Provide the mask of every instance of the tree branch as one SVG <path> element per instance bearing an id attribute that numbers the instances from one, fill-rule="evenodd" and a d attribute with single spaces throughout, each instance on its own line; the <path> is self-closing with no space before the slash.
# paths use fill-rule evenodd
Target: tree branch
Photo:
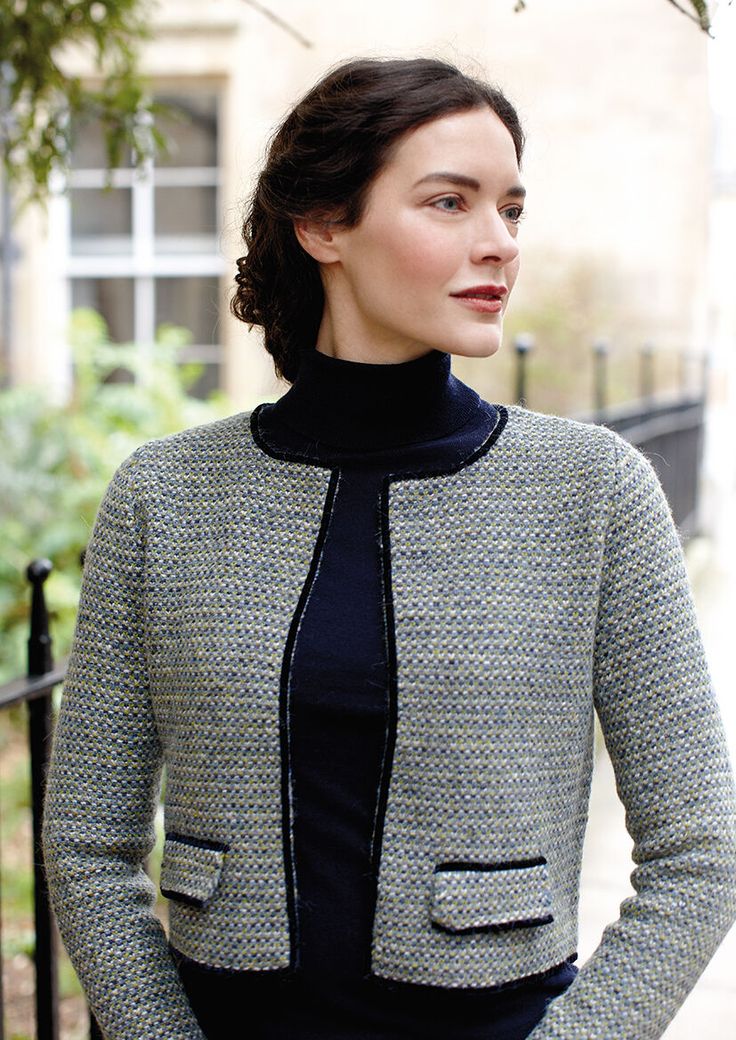
<path id="1" fill-rule="evenodd" d="M 683 6 L 676 0 L 668 0 L 668 2 L 677 8 L 677 10 L 696 23 L 705 32 L 712 37 L 711 28 L 711 22 L 707 0 L 689 0 L 691 10 Z M 516 0 L 514 7 L 514 12 L 520 12 L 526 9 L 526 0 Z"/>
<path id="2" fill-rule="evenodd" d="M 711 25 L 707 5 L 703 0 L 690 0 L 692 7 L 696 13 L 692 13 L 681 5 L 677 0 L 668 0 L 673 6 L 687 17 L 695 22 L 705 31 L 710 35 L 710 31 Z"/>
<path id="3" fill-rule="evenodd" d="M 268 8 L 256 0 L 245 0 L 246 3 L 280 28 L 292 36 L 306 48 L 310 48 L 314 46 L 312 42 L 305 37 L 292 26 L 281 18 Z"/>

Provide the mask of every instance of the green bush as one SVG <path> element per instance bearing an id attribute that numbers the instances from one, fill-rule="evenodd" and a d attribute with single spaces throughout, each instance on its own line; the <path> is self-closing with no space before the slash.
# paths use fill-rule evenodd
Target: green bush
<path id="1" fill-rule="evenodd" d="M 201 365 L 180 363 L 177 355 L 191 337 L 185 329 L 169 325 L 161 326 L 151 350 L 133 344 L 111 345 L 104 320 L 93 310 L 77 309 L 72 316 L 70 340 L 73 349 L 74 389 L 69 401 L 58 404 L 44 388 L 18 387 L 0 392 L 0 438 L 4 446 L 0 458 L 0 543 L 4 547 L 0 563 L 0 682 L 24 672 L 30 596 L 25 571 L 30 559 L 47 556 L 55 566 L 46 586 L 56 658 L 68 652 L 73 630 L 81 572 L 79 556 L 87 541 L 100 499 L 117 465 L 144 441 L 223 416 L 231 410 L 225 396 L 218 392 L 205 401 L 190 396 L 186 391 L 201 374 Z M 121 371 L 129 381 L 119 381 Z"/>

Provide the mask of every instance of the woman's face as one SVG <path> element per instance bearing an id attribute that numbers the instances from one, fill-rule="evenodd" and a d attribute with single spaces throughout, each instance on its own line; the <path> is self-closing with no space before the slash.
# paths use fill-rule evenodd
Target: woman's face
<path id="1" fill-rule="evenodd" d="M 434 348 L 458 355 L 483 357 L 493 355 L 500 347 L 503 317 L 519 268 L 518 228 L 524 196 L 513 141 L 499 117 L 487 107 L 445 116 L 407 133 L 371 186 L 361 222 L 352 229 L 329 227 L 313 255 L 320 259 L 326 298 L 325 314 L 317 345 L 323 352 L 351 359 L 386 363 L 410 360 Z"/>

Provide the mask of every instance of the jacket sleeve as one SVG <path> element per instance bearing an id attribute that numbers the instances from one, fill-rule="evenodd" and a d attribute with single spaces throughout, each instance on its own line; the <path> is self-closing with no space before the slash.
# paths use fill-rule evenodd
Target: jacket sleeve
<path id="1" fill-rule="evenodd" d="M 151 708 L 145 659 L 142 595 L 145 522 L 138 495 L 147 483 L 140 448 L 117 469 L 101 502 L 87 549 L 75 631 L 59 715 L 53 739 L 44 810 L 42 839 L 50 896 L 64 944 L 106 1040 L 139 1040 L 143 1037 L 164 1040 L 204 1040 L 170 954 L 164 929 L 153 911 L 156 889 L 142 867 L 155 842 L 154 818 L 160 791 L 163 756 Z"/>
<path id="2" fill-rule="evenodd" d="M 632 895 L 621 903 L 619 918 L 604 929 L 601 942 L 566 992 L 554 1000 L 528 1040 L 655 1040 L 662 1035 L 736 918 L 736 797 L 724 730 L 711 682 L 680 542 L 666 497 L 652 465 L 640 451 L 615 433 L 616 472 L 608 519 L 593 658 L 595 706 L 615 772 L 617 792 L 626 810 L 626 827 L 633 841 Z"/>

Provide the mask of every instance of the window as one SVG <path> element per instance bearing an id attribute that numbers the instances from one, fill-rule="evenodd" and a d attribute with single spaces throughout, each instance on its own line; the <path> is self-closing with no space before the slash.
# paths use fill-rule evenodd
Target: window
<path id="1" fill-rule="evenodd" d="M 112 188 L 106 189 L 104 143 L 99 126 L 83 125 L 77 132 L 63 226 L 71 307 L 89 306 L 100 312 L 107 322 L 112 342 L 153 344 L 160 324 L 170 323 L 188 328 L 193 339 L 180 353 L 182 362 L 198 362 L 204 365 L 201 377 L 189 392 L 202 397 L 221 384 L 222 351 L 219 341 L 222 277 L 226 266 L 218 251 L 220 203 L 218 97 L 214 91 L 178 90 L 155 97 L 172 110 L 172 116 L 158 121 L 170 144 L 170 154 L 158 157 L 144 172 L 133 170 L 129 155 L 112 174 Z M 120 372 L 116 378 L 131 378 Z"/>

